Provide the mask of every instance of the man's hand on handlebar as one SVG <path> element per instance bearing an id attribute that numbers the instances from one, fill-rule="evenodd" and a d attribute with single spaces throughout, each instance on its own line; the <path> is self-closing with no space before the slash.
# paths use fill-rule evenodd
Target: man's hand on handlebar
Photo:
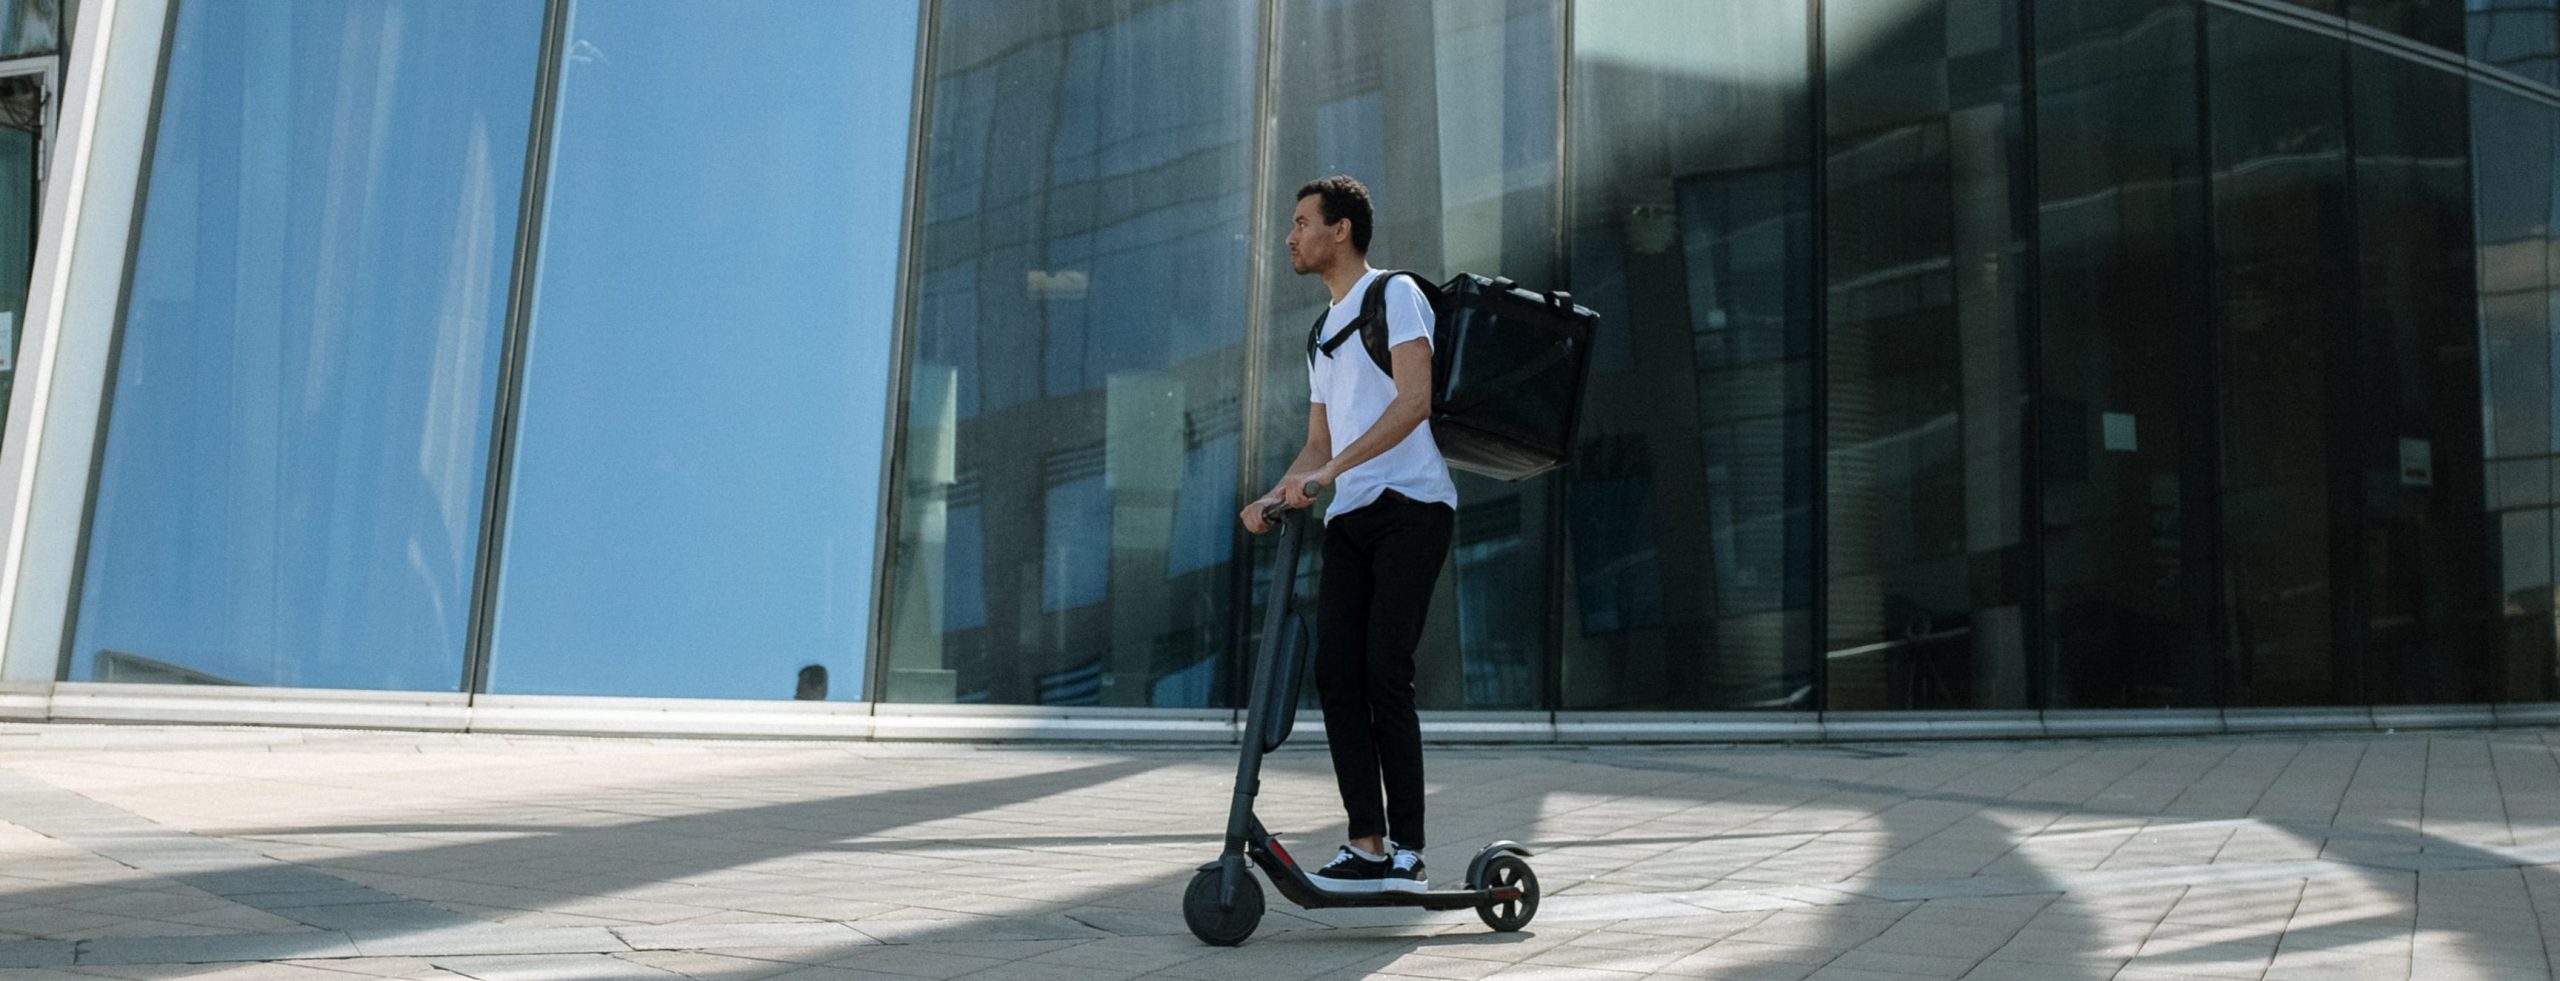
<path id="1" fill-rule="evenodd" d="M 1259 535 L 1266 533 L 1270 527 L 1270 522 L 1284 506 L 1278 498 L 1267 496 L 1249 503 L 1240 513 L 1240 520 L 1249 533 Z"/>
<path id="2" fill-rule="evenodd" d="M 1310 473 L 1290 475 L 1276 490 L 1288 507 L 1293 509 L 1311 507 L 1324 486 L 1329 485 L 1334 478 L 1321 468 Z"/>
<path id="3" fill-rule="evenodd" d="M 1240 521 L 1251 534 L 1265 534 L 1282 511 L 1307 507 L 1313 504 L 1316 496 L 1331 479 L 1320 474 L 1299 475 L 1293 474 L 1274 487 L 1271 492 L 1247 505 L 1239 514 Z"/>

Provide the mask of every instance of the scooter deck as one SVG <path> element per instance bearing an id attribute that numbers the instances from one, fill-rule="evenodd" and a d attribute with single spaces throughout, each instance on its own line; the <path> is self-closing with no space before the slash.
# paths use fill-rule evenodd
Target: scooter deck
<path id="1" fill-rule="evenodd" d="M 1338 893 L 1324 890 L 1316 886 L 1275 841 L 1267 839 L 1248 844 L 1246 851 L 1283 896 L 1303 908 L 1407 907 L 1438 911 L 1474 909 L 1519 898 L 1518 888 L 1486 889 L 1455 889 L 1420 892 Z"/>

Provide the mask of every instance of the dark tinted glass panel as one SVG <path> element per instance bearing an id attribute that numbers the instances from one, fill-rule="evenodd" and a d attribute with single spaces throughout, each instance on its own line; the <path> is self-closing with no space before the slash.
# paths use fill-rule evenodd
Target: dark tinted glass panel
<path id="1" fill-rule="evenodd" d="M 1236 512 L 1241 346 L 1244 336 L 1260 15 L 1250 6 L 1215 0 L 1094 0 L 1026 5 L 986 0 L 944 2 L 932 46 L 918 238 L 910 263 L 911 316 L 885 700 L 1070 705 L 1200 706 L 1222 697 Z"/>
<path id="2" fill-rule="evenodd" d="M 5 415 L 6 404 L 14 385 L 18 352 L 26 317 L 26 302 L 38 228 L 47 97 L 41 72 L 0 76 L 0 415 Z"/>
<path id="3" fill-rule="evenodd" d="M 2425 43 L 2458 52 L 2464 49 L 2466 0 L 2347 0 L 2347 12 L 2351 19 Z"/>
<path id="4" fill-rule="evenodd" d="M 850 699 L 860 696 L 870 608 L 885 385 L 907 151 L 902 117 L 878 109 L 907 103 L 913 81 L 914 4 L 768 0 L 706 19 L 692 0 L 592 0 L 571 5 L 508 510 L 488 689 L 510 693 Z M 665 121 L 720 118 L 720 140 Z M 881 43 L 846 47 L 841 39 L 868 33 Z"/>
<path id="5" fill-rule="evenodd" d="M 2015 10 L 2002 0 L 1881 0 L 1824 7 L 1827 60 L 1827 459 L 1829 582 L 1826 643 L 1830 709 L 2001 708 L 2027 703 L 2021 507 L 2022 365 L 2018 330 L 2022 241 L 2015 206 L 2023 180 Z"/>
<path id="6" fill-rule="evenodd" d="M 2037 6 L 2041 400 L 2039 410 L 2046 640 L 2052 652 L 2047 705 L 2061 708 L 2213 705 L 2211 534 L 2213 497 L 2210 335 L 2206 327 L 2207 235 L 2198 110 L 2195 6 L 2180 0 L 2066 0 Z"/>
<path id="7" fill-rule="evenodd" d="M 1280 242 L 1298 185 L 1313 177 L 1350 173 L 1369 187 L 1378 213 L 1369 261 L 1380 269 L 1412 269 L 1437 283 L 1460 271 L 1509 277 L 1536 289 L 1556 289 L 1557 132 L 1561 89 L 1561 5 L 1553 0 L 1490 0 L 1478 3 L 1410 3 L 1399 0 L 1289 0 L 1278 6 L 1279 53 L 1268 207 L 1275 209 L 1262 386 L 1261 449 L 1252 480 L 1256 492 L 1271 486 L 1305 442 L 1307 403 L 1305 335 L 1330 298 L 1320 281 L 1293 275 Z M 1507 484 L 1459 472 L 1455 541 L 1417 653 L 1417 697 L 1425 709 L 1539 707 L 1545 704 L 1556 477 Z M 1301 581 L 1309 597 L 1320 571 L 1313 539 Z M 1268 549 L 1256 549 L 1255 583 L 1268 576 Z"/>
<path id="8" fill-rule="evenodd" d="M 70 675 L 77 679 L 453 691 L 459 684 L 482 514 L 489 426 L 541 17 L 539 6 L 494 0 L 187 0 L 177 10 L 122 331 Z"/>
<path id="9" fill-rule="evenodd" d="M 2468 46 L 2471 57 L 2510 72 L 2547 84 L 2560 82 L 2560 0 L 2468 0 Z"/>
<path id="10" fill-rule="evenodd" d="M 2211 136 L 2223 444 L 2222 506 L 2232 705 L 2348 704 L 2360 699 L 2345 645 L 2360 632 L 2342 619 L 2335 586 L 2353 581 L 2357 483 L 2364 477 L 2345 448 L 2357 442 L 2345 375 L 2355 354 L 2342 327 L 2357 316 L 2349 284 L 2357 272 L 2348 199 L 2343 80 L 2344 41 L 2217 9 L 2210 14 Z"/>
<path id="11" fill-rule="evenodd" d="M 2487 458 L 2490 515 L 2485 529 L 2494 558 L 2484 566 L 2499 578 L 2495 586 L 2499 623 L 2494 632 L 2501 661 L 2502 698 L 2515 702 L 2560 699 L 2560 620 L 2555 611 L 2553 533 L 2555 435 L 2553 385 L 2555 331 L 2560 331 L 2560 315 L 2555 315 L 2555 211 L 2554 174 L 2560 172 L 2560 111 L 2494 87 L 2473 88 L 2474 206 L 2481 323 L 2483 444 Z"/>
<path id="12" fill-rule="evenodd" d="M 1572 709 L 1812 708 L 1811 580 L 1813 263 L 1806 4 L 1789 0 L 1705 4 L 1652 0 L 1575 7 L 1573 276 L 1575 294 L 1603 317 L 1568 505 L 1563 706 Z M 1751 38 L 1749 45 L 1697 44 L 1701 37 Z"/>
<path id="13" fill-rule="evenodd" d="M 2359 48 L 2353 56 L 2354 180 L 2358 251 L 2356 393 L 2363 519 L 2359 533 L 2365 698 L 2380 703 L 2478 702 L 2492 696 L 2492 657 L 2486 638 L 2491 589 L 2485 526 L 2477 519 L 2486 507 L 2471 199 L 2467 84 L 2461 76 Z"/>

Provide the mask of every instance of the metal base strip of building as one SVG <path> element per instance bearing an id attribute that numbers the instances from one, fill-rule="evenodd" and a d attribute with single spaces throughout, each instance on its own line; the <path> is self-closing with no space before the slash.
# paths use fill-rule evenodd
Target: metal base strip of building
<path id="1" fill-rule="evenodd" d="M 946 741 L 1233 743 L 1241 732 L 1240 714 L 1231 710 L 949 705 L 553 696 L 506 696 L 124 684 L 63 683 L 0 690 L 0 721 L 84 723 L 241 725 L 627 737 Z M 2445 729 L 2560 724 L 2560 702 L 2523 704 L 2225 709 L 1820 713 L 1718 713 L 1450 711 L 1422 713 L 1426 740 L 1444 744 L 1568 744 L 1782 742 L 1863 742 L 1964 739 L 2029 739 Z M 1299 742 L 1312 745 L 1324 738 L 1320 714 L 1304 710 L 1296 730 Z"/>

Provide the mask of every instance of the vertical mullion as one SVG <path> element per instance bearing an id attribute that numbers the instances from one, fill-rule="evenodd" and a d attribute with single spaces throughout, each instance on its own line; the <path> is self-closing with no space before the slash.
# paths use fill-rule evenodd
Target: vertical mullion
<path id="1" fill-rule="evenodd" d="M 2196 452 L 2204 461 L 2208 486 L 2186 496 L 2202 505 L 2204 513 L 2189 516 L 2185 523 L 2200 528 L 2205 569 L 2204 583 L 2189 587 L 2189 594 L 2203 598 L 2205 625 L 2189 642 L 2203 641 L 2212 667 L 2212 704 L 2218 709 L 2229 709 L 2235 683 L 2229 617 L 2231 598 L 2222 581 L 2226 560 L 2221 501 L 2225 474 L 2222 417 L 2221 339 L 2223 332 L 2216 207 L 2216 158 L 2212 124 L 2211 27 L 2214 7 L 2201 3 L 2194 5 L 2195 102 L 2201 246 L 2197 273 L 2204 301 L 2199 335 L 2189 338 L 2200 366 L 2195 403 L 2201 405 L 2202 424 L 2192 427 L 2206 437 Z"/>
<path id="2" fill-rule="evenodd" d="M 1811 247 L 1809 276 L 1811 328 L 1809 369 L 1812 407 L 1809 438 L 1811 446 L 1809 504 L 1810 648 L 1815 711 L 1828 714 L 1830 703 L 1828 661 L 1830 592 L 1828 455 L 1829 443 L 1828 245 L 1827 71 L 1825 11 L 1823 0 L 1808 0 L 1809 95 L 1808 104 L 1810 155 L 1808 159 Z"/>
<path id="3" fill-rule="evenodd" d="M 93 534 L 105 467 L 106 450 L 116 407 L 116 381 L 122 369 L 125 335 L 133 300 L 133 285 L 142 247 L 144 222 L 148 214 L 173 57 L 184 0 L 169 0 L 162 10 L 158 52 L 154 55 L 152 90 L 134 179 L 134 204 L 128 219 L 118 281 L 115 311 L 102 370 L 97 420 L 88 440 L 79 533 L 73 551 L 53 676 L 57 682 L 69 682 L 76 652 L 78 624 L 86 587 Z M 79 204 L 68 206 L 58 227 L 68 229 L 78 221 Z M 37 492 L 32 483 L 21 483 L 16 492 L 31 497 Z M 30 417 L 42 417 L 47 410 L 31 407 Z M 23 549 L 24 525 L 15 530 Z M 22 428 L 20 432 L 33 436 L 34 428 Z M 15 605 L 14 595 L 0 600 Z M 68 302 L 56 304 L 67 313 Z M 59 321 L 50 329 L 62 331 Z M 31 278 L 29 300 L 33 299 Z"/>
<path id="4" fill-rule="evenodd" d="M 1560 469 L 1548 477 L 1545 564 L 1544 683 L 1540 706 L 1551 715 L 1563 706 L 1566 571 L 1568 504 L 1571 483 L 1568 470 Z M 1575 223 L 1571 137 L 1574 54 L 1574 0 L 1559 0 L 1555 152 L 1554 235 L 1551 245 L 1551 265 L 1558 283 L 1573 283 L 1571 239 Z"/>
<path id="5" fill-rule="evenodd" d="M 892 305 L 881 464 L 874 544 L 871 613 L 864 656 L 862 700 L 875 703 L 886 700 L 890 653 L 891 626 L 895 605 L 899 520 L 902 513 L 911 351 L 917 301 L 916 284 L 922 274 L 917 257 L 923 222 L 923 183 L 931 138 L 929 107 L 933 94 L 933 45 L 938 27 L 939 0 L 918 0 L 914 66 L 909 96 L 908 156 L 898 253 L 897 292 Z"/>
<path id="6" fill-rule="evenodd" d="M 499 353 L 499 376 L 494 398 L 489 463 L 485 477 L 480 541 L 472 588 L 461 691 L 475 699 L 487 685 L 498 580 L 522 391 L 525 354 L 547 196 L 553 137 L 565 60 L 562 56 L 573 0 L 548 0 L 545 12 L 531 113 L 505 322 Z"/>
<path id="7" fill-rule="evenodd" d="M 1262 438 L 1264 384 L 1270 365 L 1267 355 L 1269 322 L 1272 209 L 1275 146 L 1277 65 L 1281 54 L 1279 0 L 1264 0 L 1259 6 L 1258 42 L 1262 61 L 1256 74 L 1253 125 L 1254 172 L 1248 192 L 1251 196 L 1242 379 L 1239 389 L 1237 423 L 1239 429 L 1236 498 L 1239 502 L 1255 498 Z M 1228 671 L 1224 695 L 1241 726 L 1245 681 L 1251 671 L 1249 652 L 1253 630 L 1255 538 L 1244 531 L 1240 521 L 1228 524 L 1233 559 L 1229 566 L 1228 662 L 1241 670 Z M 1295 570 L 1274 570 L 1275 578 Z"/>
<path id="8" fill-rule="evenodd" d="M 2369 326 L 2363 301 L 2361 248 L 2351 247 L 2344 272 L 2347 314 L 2343 336 L 2333 335 L 2328 374 L 2337 428 L 2345 431 L 2328 452 L 2332 499 L 2347 506 L 2333 509 L 2332 520 L 2343 524 L 2330 530 L 2335 555 L 2331 577 L 2335 656 L 2347 661 L 2342 672 L 2353 698 L 2345 704 L 2373 704 L 2374 694 L 2367 673 L 2370 612 L 2373 606 L 2364 531 L 2372 507 L 2363 477 L 2370 418 L 2362 396 L 2362 356 Z M 2343 176 L 2343 232 L 2351 246 L 2359 245 L 2361 232 L 2356 144 L 2354 68 L 2358 47 L 2350 38 L 2351 31 L 2339 37 L 2340 141 Z"/>

